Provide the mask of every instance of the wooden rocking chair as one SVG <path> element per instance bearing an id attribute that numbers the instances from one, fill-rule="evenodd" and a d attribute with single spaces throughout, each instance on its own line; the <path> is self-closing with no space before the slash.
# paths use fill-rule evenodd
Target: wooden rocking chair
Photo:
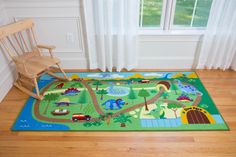
<path id="1" fill-rule="evenodd" d="M 54 46 L 39 45 L 37 41 L 36 34 L 34 30 L 34 24 L 31 19 L 28 19 L 0 27 L 0 45 L 1 49 L 9 55 L 16 65 L 16 69 L 18 73 L 18 78 L 15 82 L 14 85 L 18 88 L 24 92 L 37 99 L 41 99 L 44 97 L 40 93 L 37 81 L 37 78 L 43 74 L 46 73 L 52 76 L 61 80 L 69 81 L 70 79 L 59 65 L 60 61 L 59 59 L 53 56 L 52 51 L 56 47 Z M 63 73 L 63 77 L 59 76 L 52 72 L 54 64 L 58 67 L 59 71 Z M 50 55 L 47 56 L 43 55 L 41 49 L 46 49 L 49 51 Z M 36 88 L 36 94 L 26 87 L 28 85 Z"/>

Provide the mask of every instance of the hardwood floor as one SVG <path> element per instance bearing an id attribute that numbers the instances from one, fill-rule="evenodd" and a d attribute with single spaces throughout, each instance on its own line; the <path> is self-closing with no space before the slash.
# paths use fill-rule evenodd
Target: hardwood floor
<path id="1" fill-rule="evenodd" d="M 18 114 L 21 110 L 28 96 L 13 87 L 4 100 L 0 105 L 0 157 L 6 157 L 49 156 L 66 157 L 75 156 L 79 157 L 94 156 L 99 157 L 110 156 L 114 157 L 129 156 L 133 156 L 137 157 L 146 156 L 154 157 L 161 156 L 190 157 L 217 156 L 221 157 L 226 156 L 236 157 L 236 72 L 230 71 L 223 72 L 221 71 L 209 71 L 203 70 L 197 72 L 202 81 L 209 92 L 221 113 L 231 129 L 230 131 L 190 131 L 168 132 L 12 132 L 10 129 Z"/>

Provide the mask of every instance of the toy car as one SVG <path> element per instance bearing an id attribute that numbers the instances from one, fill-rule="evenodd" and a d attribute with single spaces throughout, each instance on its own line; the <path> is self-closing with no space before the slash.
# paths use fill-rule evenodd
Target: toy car
<path id="1" fill-rule="evenodd" d="M 88 121 L 91 120 L 91 116 L 82 114 L 83 113 L 74 113 L 72 116 L 72 121 L 76 122 L 76 121 L 80 120 L 84 120 Z"/>

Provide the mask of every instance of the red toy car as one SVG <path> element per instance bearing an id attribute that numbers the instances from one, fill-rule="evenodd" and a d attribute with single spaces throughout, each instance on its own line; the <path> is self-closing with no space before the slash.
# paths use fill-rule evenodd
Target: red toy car
<path id="1" fill-rule="evenodd" d="M 72 115 L 72 121 L 76 122 L 76 121 L 80 120 L 84 120 L 88 121 L 91 120 L 91 116 L 82 114 L 83 113 L 76 113 Z"/>

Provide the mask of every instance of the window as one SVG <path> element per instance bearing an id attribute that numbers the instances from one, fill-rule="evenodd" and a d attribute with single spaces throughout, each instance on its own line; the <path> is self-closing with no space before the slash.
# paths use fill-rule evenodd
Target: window
<path id="1" fill-rule="evenodd" d="M 206 27 L 212 2 L 212 0 L 140 0 L 140 27 L 145 28 L 149 28 L 169 30 L 186 29 L 203 29 Z"/>
<path id="2" fill-rule="evenodd" d="M 163 1 L 161 0 L 141 0 L 141 4 L 140 2 L 141 7 L 140 12 L 141 10 L 140 17 L 140 26 L 145 27 L 160 27 L 161 25 L 161 19 L 162 11 Z"/>

